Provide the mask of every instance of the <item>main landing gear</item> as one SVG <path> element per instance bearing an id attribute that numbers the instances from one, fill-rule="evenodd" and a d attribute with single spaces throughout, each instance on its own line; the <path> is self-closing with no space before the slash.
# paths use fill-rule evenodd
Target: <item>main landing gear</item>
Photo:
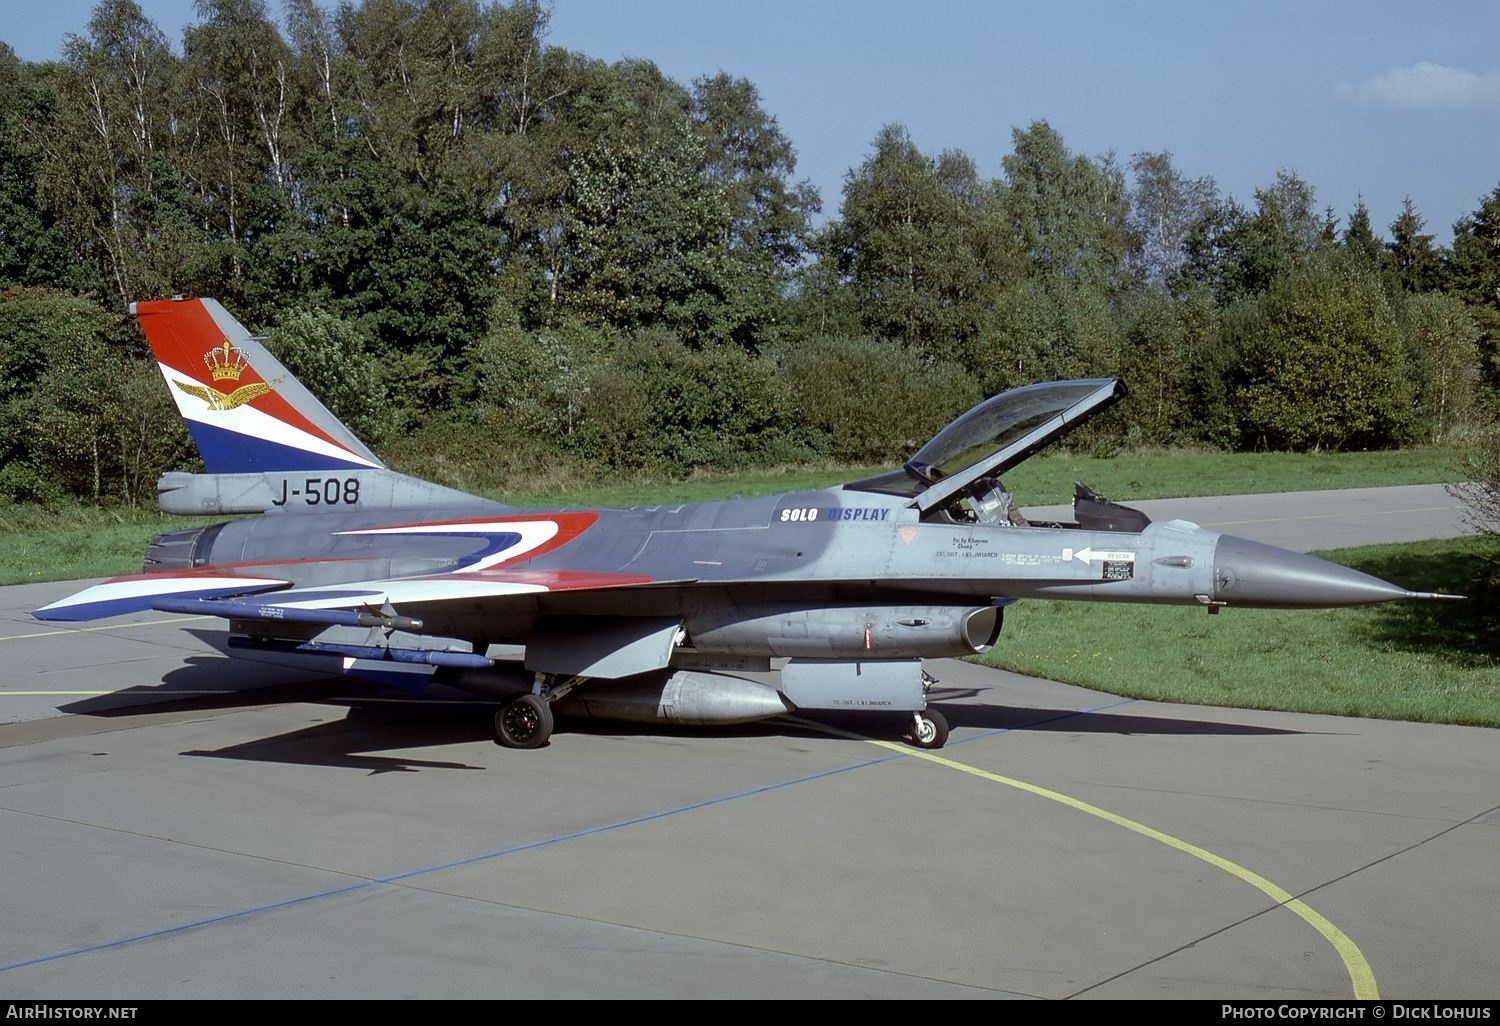
<path id="1" fill-rule="evenodd" d="M 554 718 L 550 704 L 546 697 L 534 694 L 523 694 L 508 703 L 495 713 L 494 720 L 495 741 L 502 747 L 520 749 L 534 749 L 546 744 L 554 728 Z"/>

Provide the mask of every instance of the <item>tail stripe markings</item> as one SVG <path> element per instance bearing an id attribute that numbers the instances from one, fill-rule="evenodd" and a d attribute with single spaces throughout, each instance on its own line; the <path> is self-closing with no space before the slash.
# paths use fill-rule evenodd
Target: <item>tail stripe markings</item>
<path id="1" fill-rule="evenodd" d="M 140 321 L 165 371 L 168 367 L 187 381 L 208 385 L 223 396 L 231 395 L 239 387 L 256 383 L 281 384 L 281 377 L 267 383 L 256 367 L 243 355 L 217 358 L 227 340 L 234 343 L 201 302 L 196 300 L 163 304 L 137 304 L 141 308 Z M 332 443 L 333 439 L 296 410 L 277 391 L 269 390 L 253 399 L 255 406 L 274 418 Z M 185 415 L 204 412 L 210 404 L 206 402 L 198 408 L 179 400 L 179 408 Z M 231 390 L 227 393 L 215 386 L 214 382 L 226 382 Z M 237 372 L 231 376 L 228 369 L 232 365 Z"/>
<path id="2" fill-rule="evenodd" d="M 278 361 L 217 303 L 205 300 L 173 301 L 136 304 L 134 308 L 179 412 L 183 416 L 210 472 L 277 471 L 377 468 L 383 465 L 322 404 L 285 371 Z"/>
<path id="3" fill-rule="evenodd" d="M 174 388 L 174 398 L 208 467 L 226 466 L 239 462 L 249 462 L 257 471 L 284 471 L 375 468 L 379 465 L 337 444 L 279 420 L 251 406 L 212 411 L 200 398 L 178 394 Z M 162 365 L 163 374 L 170 383 L 177 384 L 177 374 Z"/>

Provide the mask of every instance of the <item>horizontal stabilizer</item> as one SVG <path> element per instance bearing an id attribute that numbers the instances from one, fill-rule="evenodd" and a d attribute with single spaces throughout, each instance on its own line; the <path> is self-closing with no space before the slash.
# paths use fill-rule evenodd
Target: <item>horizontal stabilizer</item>
<path id="1" fill-rule="evenodd" d="M 198 600 L 208 598 L 245 595 L 286 588 L 290 582 L 280 579 L 260 578 L 221 572 L 194 572 L 190 573 L 147 573 L 117 577 L 91 587 L 34 611 L 32 615 L 39 620 L 70 622 L 98 619 L 159 608 L 159 603 L 176 599 Z"/>

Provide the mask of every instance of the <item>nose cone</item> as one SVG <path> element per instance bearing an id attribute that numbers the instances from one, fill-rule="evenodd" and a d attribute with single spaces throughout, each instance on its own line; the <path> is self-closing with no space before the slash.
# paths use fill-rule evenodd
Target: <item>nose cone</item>
<path id="1" fill-rule="evenodd" d="M 1214 558 L 1214 598 L 1231 606 L 1269 607 L 1274 608 L 1354 606 L 1407 598 L 1424 597 L 1370 575 L 1314 557 L 1230 535 L 1222 535 L 1217 543 Z"/>

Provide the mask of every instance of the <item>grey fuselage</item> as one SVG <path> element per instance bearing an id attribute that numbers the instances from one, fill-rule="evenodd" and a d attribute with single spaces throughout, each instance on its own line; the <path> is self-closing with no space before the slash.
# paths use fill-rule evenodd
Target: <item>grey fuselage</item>
<path id="1" fill-rule="evenodd" d="M 904 497 L 839 488 L 700 504 L 593 510 L 526 510 L 485 502 L 405 511 L 273 513 L 194 533 L 194 565 L 247 566 L 303 588 L 444 572 L 460 566 L 486 543 L 479 535 L 348 533 L 395 525 L 587 515 L 594 521 L 564 545 L 502 565 L 502 569 L 628 575 L 640 586 L 542 592 L 508 604 L 502 617 L 486 606 L 447 602 L 433 608 L 399 609 L 426 622 L 429 630 L 480 644 L 525 643 L 539 616 L 670 616 L 683 622 L 687 644 L 702 652 L 847 655 L 869 658 L 964 654 L 989 647 L 985 622 L 964 622 L 964 611 L 1031 597 L 1148 603 L 1273 606 L 1360 604 L 1403 594 L 1392 586 L 1332 564 L 1175 521 L 1149 523 L 1141 530 L 1085 530 L 1071 524 L 970 523 L 919 511 Z M 778 629 L 773 621 L 791 613 L 838 618 L 853 635 L 809 642 L 800 653 L 793 639 L 801 633 L 833 630 L 829 625 Z"/>

